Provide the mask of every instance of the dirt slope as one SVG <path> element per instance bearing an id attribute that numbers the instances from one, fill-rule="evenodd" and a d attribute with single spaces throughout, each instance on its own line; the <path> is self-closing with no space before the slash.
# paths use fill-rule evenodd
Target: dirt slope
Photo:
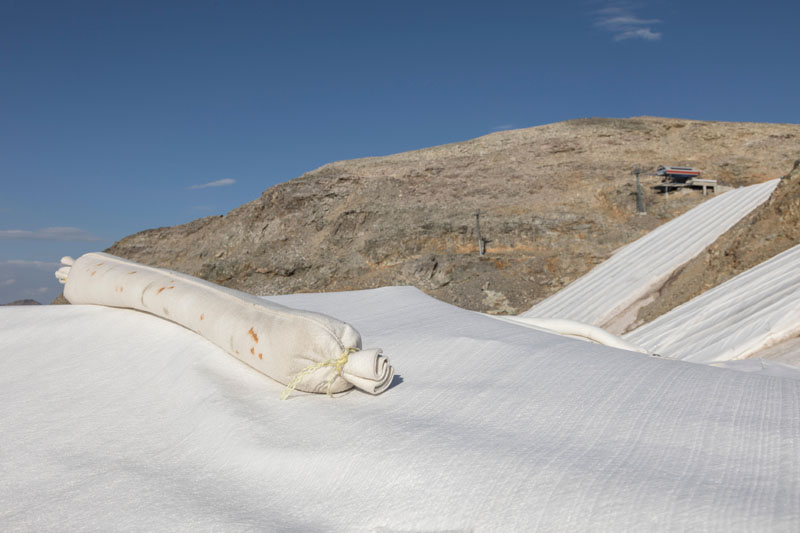
<path id="1" fill-rule="evenodd" d="M 635 164 L 651 170 L 660 164 L 699 166 L 705 175 L 733 187 L 780 177 L 796 158 L 800 125 L 727 123 L 641 117 L 629 119 L 581 119 L 520 130 L 500 132 L 464 142 L 393 155 L 332 163 L 268 189 L 258 198 L 223 216 L 205 218 L 178 226 L 144 231 L 118 241 L 109 252 L 141 262 L 175 269 L 256 294 L 344 290 L 403 284 L 414 285 L 435 297 L 465 308 L 500 313 L 519 313 L 580 276 L 622 246 L 703 200 L 698 191 L 670 194 L 668 202 L 649 188 L 658 179 L 645 176 L 647 215 L 636 215 L 632 168 Z M 488 240 L 486 256 L 478 256 L 475 214 L 480 210 L 481 235 Z"/>

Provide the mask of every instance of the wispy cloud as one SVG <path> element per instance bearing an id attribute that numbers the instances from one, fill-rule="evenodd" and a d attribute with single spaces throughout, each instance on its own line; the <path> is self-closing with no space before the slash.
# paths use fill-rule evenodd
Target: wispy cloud
<path id="1" fill-rule="evenodd" d="M 0 286 L 9 286 L 13 285 L 16 281 L 15 279 L 5 279 L 7 280 L 0 281 Z"/>
<path id="2" fill-rule="evenodd" d="M 213 187 L 217 187 L 228 186 L 232 185 L 236 183 L 236 179 L 227 178 L 214 181 L 203 184 L 196 184 L 187 188 L 190 189 L 201 189 Z"/>
<path id="3" fill-rule="evenodd" d="M 35 268 L 48 270 L 60 268 L 61 262 L 32 261 L 30 260 L 19 260 L 14 259 L 10 260 L 0 260 L 0 267 L 4 266 L 28 268 Z"/>
<path id="4" fill-rule="evenodd" d="M 495 126 L 491 128 L 491 131 L 494 132 L 509 130 L 514 128 L 514 124 L 504 124 L 496 126 Z"/>
<path id="5" fill-rule="evenodd" d="M 633 39 L 640 39 L 650 41 L 661 40 L 662 32 L 655 31 L 650 27 L 662 22 L 658 19 L 649 19 L 641 18 L 635 15 L 633 6 L 626 3 L 615 3 L 594 12 L 595 19 L 594 26 L 613 35 L 613 40 L 618 41 Z"/>
<path id="6" fill-rule="evenodd" d="M 8 230 L 0 230 L 0 240 L 41 240 L 64 241 L 98 241 L 102 239 L 79 228 L 73 227 L 50 227 L 37 230 L 20 230 L 16 229 Z"/>

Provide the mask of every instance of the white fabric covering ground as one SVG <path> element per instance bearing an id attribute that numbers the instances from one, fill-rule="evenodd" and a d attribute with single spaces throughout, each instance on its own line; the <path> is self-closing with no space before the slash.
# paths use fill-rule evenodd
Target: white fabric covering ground
<path id="1" fill-rule="evenodd" d="M 786 364 L 762 358 L 748 358 L 750 359 L 725 361 L 710 364 L 715 367 L 720 368 L 725 368 L 745 372 L 760 373 L 766 375 L 776 376 L 784 378 L 800 380 L 800 367 Z"/>
<path id="2" fill-rule="evenodd" d="M 647 350 L 601 328 L 570 320 L 562 319 L 537 318 L 517 316 L 487 315 L 494 318 L 551 333 L 562 335 L 621 349 L 640 353 L 651 354 Z"/>
<path id="3" fill-rule="evenodd" d="M 557 318 L 568 319 L 605 328 L 614 333 L 621 333 L 633 322 L 636 313 L 630 312 L 659 289 L 674 271 L 697 255 L 747 214 L 768 199 L 780 180 L 776 179 L 760 184 L 733 190 L 706 201 L 680 216 L 660 226 L 643 237 L 623 248 L 588 273 L 557 293 L 537 304 L 519 316 L 526 317 Z"/>
<path id="4" fill-rule="evenodd" d="M 707 363 L 743 359 L 769 347 L 800 334 L 800 244 L 706 292 L 626 335 L 625 339 L 666 357 L 700 363 Z"/>
<path id="5" fill-rule="evenodd" d="M 367 343 L 384 347 L 401 373 L 387 392 L 375 397 L 356 392 L 337 397 L 299 394 L 280 402 L 281 385 L 252 370 L 190 330 L 141 312 L 93 306 L 0 307 L 0 522 L 5 530 L 115 530 L 230 531 L 288 529 L 305 530 L 646 530 L 795 531 L 800 527 L 800 382 L 656 358 L 535 331 L 441 303 L 412 288 L 386 288 L 360 292 L 298 295 L 269 298 L 281 304 L 336 316 L 358 328 Z"/>
<path id="6" fill-rule="evenodd" d="M 800 369 L 800 333 L 797 337 L 791 338 L 762 350 L 758 352 L 757 357 L 792 366 Z"/>

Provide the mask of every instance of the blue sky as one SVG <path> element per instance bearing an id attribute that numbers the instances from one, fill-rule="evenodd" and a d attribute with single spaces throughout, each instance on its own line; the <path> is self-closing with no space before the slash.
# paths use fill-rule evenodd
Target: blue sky
<path id="1" fill-rule="evenodd" d="M 60 290 L 51 274 L 61 256 L 103 249 L 130 233 L 228 211 L 258 196 L 265 189 L 331 161 L 387 154 L 468 139 L 502 129 L 529 127 L 578 117 L 651 115 L 709 120 L 799 123 L 800 3 L 764 2 L 740 5 L 732 2 L 646 1 L 480 2 L 458 1 L 284 2 L 172 1 L 0 1 L 0 303 L 24 297 L 49 302 Z"/>

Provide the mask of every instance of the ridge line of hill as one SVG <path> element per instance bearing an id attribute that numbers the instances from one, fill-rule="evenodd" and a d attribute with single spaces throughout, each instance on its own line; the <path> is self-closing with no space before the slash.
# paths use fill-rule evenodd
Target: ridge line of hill
<path id="1" fill-rule="evenodd" d="M 687 189 L 664 197 L 651 188 L 659 178 L 643 176 L 647 215 L 637 215 L 632 167 L 653 169 L 662 164 L 698 167 L 708 176 L 731 188 L 761 182 L 781 176 L 796 158 L 800 125 L 709 122 L 648 117 L 624 119 L 589 118 L 494 133 L 475 139 L 391 155 L 334 162 L 269 188 L 258 197 L 223 216 L 206 217 L 178 226 L 148 230 L 120 239 L 107 252 L 147 264 L 173 269 L 256 294 L 279 294 L 361 289 L 389 285 L 413 285 L 434 297 L 460 307 L 493 313 L 517 314 L 581 276 L 620 247 L 703 201 L 701 192 Z M 479 256 L 475 214 L 478 210 L 487 254 Z"/>

